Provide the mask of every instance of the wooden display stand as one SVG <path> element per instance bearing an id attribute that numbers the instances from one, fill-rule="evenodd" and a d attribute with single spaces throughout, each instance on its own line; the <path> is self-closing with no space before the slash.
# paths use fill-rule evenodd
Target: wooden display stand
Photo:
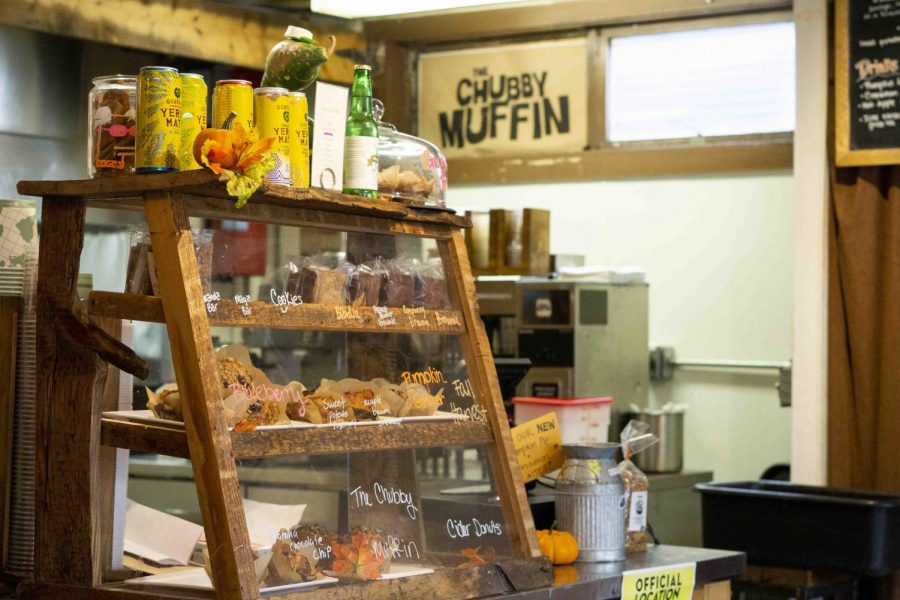
<path id="1" fill-rule="evenodd" d="M 515 558 L 467 569 L 437 569 L 435 573 L 408 578 L 331 586 L 267 597 L 279 599 L 475 598 L 550 585 L 553 572 L 538 550 L 531 514 L 515 459 L 490 347 L 477 310 L 473 280 L 461 230 L 468 221 L 444 212 L 413 209 L 399 204 L 314 190 L 262 189 L 239 211 L 215 175 L 207 170 L 65 182 L 19 182 L 19 193 L 43 197 L 38 293 L 37 491 L 35 576 L 29 596 L 48 599 L 115 599 L 212 598 L 239 600 L 260 598 L 234 460 L 294 454 L 322 454 L 484 443 L 494 474 Z M 486 422 L 467 421 L 451 426 L 437 422 L 405 423 L 388 427 L 296 429 L 230 433 L 222 409 L 222 392 L 209 330 L 210 325 L 366 332 L 432 333 L 458 336 L 476 396 L 489 416 Z M 351 232 L 417 236 L 436 239 L 443 262 L 453 310 L 426 312 L 427 325 L 396 310 L 393 324 L 380 323 L 373 308 L 359 307 L 354 318 L 338 321 L 334 306 L 300 305 L 283 315 L 272 303 L 252 303 L 252 316 L 244 316 L 236 304 L 223 300 L 209 317 L 203 301 L 188 216 L 241 220 Z M 191 459 L 211 562 L 215 593 L 191 591 L 176 594 L 116 583 L 116 574 L 110 571 L 113 467 L 112 446 Z M 87 206 L 145 212 L 159 279 L 160 297 L 92 292 L 85 312 L 75 293 Z M 110 318 L 167 323 L 177 382 L 183 399 L 185 431 L 102 418 L 108 384 L 107 363 L 144 378 L 148 365 L 110 333 Z"/>

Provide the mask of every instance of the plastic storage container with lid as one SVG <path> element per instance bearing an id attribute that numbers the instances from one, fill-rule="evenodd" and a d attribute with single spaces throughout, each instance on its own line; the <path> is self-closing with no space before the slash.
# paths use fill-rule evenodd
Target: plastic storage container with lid
<path id="1" fill-rule="evenodd" d="M 608 442 L 608 433 L 611 416 L 611 407 L 613 399 L 609 397 L 567 398 L 513 397 L 515 424 L 520 424 L 554 411 L 558 419 L 563 444 L 581 444 L 604 443 Z"/>
<path id="2" fill-rule="evenodd" d="M 379 164 L 378 187 L 379 193 L 389 195 L 396 199 L 414 204 L 444 207 L 446 203 L 447 179 L 447 162 L 442 152 L 433 144 L 423 139 L 400 132 L 392 124 L 381 122 L 385 107 L 377 98 L 373 103 L 373 112 L 376 120 L 379 124 L 379 141 L 378 154 Z"/>

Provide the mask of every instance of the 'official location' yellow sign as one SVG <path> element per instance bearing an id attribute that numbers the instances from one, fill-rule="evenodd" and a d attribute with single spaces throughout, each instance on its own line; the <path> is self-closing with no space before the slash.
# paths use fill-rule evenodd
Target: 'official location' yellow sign
<path id="1" fill-rule="evenodd" d="M 655 568 L 627 571 L 623 573 L 623 582 L 621 600 L 691 600 L 695 585 L 696 563 L 686 563 L 677 565 Z"/>

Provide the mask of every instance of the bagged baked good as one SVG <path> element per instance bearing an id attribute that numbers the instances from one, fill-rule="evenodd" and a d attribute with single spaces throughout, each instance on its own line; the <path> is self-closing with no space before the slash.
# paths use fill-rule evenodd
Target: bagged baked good
<path id="1" fill-rule="evenodd" d="M 386 294 L 387 282 L 389 273 L 385 262 L 380 256 L 375 259 L 357 266 L 354 293 L 350 303 L 357 305 L 368 306 L 382 306 L 386 304 Z"/>
<path id="2" fill-rule="evenodd" d="M 223 347 L 216 354 L 219 370 L 219 377 L 223 387 L 224 411 L 228 425 L 236 431 L 251 431 L 260 426 L 286 424 L 290 422 L 286 412 L 288 399 L 298 394 L 302 396 L 303 385 L 295 382 L 286 386 L 280 386 L 272 383 L 264 372 L 252 365 L 248 349 L 239 343 Z"/>
<path id="3" fill-rule="evenodd" d="M 319 410 L 314 404 L 305 390 L 302 385 L 296 382 L 290 382 L 289 387 L 295 384 L 303 388 L 299 395 L 291 394 L 286 405 L 286 413 L 289 419 L 296 421 L 301 421 L 319 425 L 323 422 L 321 414 Z"/>
<path id="4" fill-rule="evenodd" d="M 300 295 L 304 303 L 336 305 L 342 305 L 347 304 L 346 292 L 347 272 L 328 266 L 330 261 L 325 257 L 319 255 L 305 258 L 300 273 Z"/>
<path id="5" fill-rule="evenodd" d="M 157 418 L 175 421 L 183 421 L 183 417 L 182 406 L 177 384 L 171 383 L 162 386 L 154 392 L 145 387 L 148 397 L 147 407 Z"/>
<path id="6" fill-rule="evenodd" d="M 449 308 L 449 298 L 443 270 L 440 263 L 419 264 L 416 269 L 414 301 L 415 306 L 433 310 L 441 310 Z"/>
<path id="7" fill-rule="evenodd" d="M 650 425 L 641 421 L 631 420 L 622 431 L 620 437 L 624 459 L 619 465 L 621 476 L 623 480 L 626 502 L 625 521 L 626 533 L 626 552 L 633 552 L 646 551 L 649 538 L 647 527 L 647 520 L 649 488 L 649 481 L 647 477 L 631 460 L 634 454 L 651 446 L 659 441 L 658 437 L 649 432 Z"/>
<path id="8" fill-rule="evenodd" d="M 304 525 L 298 524 L 290 528 L 280 530 L 270 554 L 271 558 L 262 574 L 260 582 L 263 587 L 270 587 L 300 583 L 322 578 L 325 571 L 332 569 L 334 558 L 333 548 L 342 539 L 319 525 Z"/>
<path id="9" fill-rule="evenodd" d="M 321 387 L 314 392 L 309 392 L 306 396 L 310 403 L 309 410 L 317 409 L 321 417 L 321 422 L 325 424 L 336 423 L 351 422 L 355 420 L 355 416 L 348 400 L 341 393 L 334 391 L 322 390 Z"/>
<path id="10" fill-rule="evenodd" d="M 301 279 L 300 280 L 301 267 L 303 263 L 304 257 L 298 256 L 288 256 L 284 264 L 279 268 L 277 276 L 277 281 L 280 287 L 276 292 L 285 292 L 294 295 L 300 295 Z"/>
<path id="11" fill-rule="evenodd" d="M 337 381 L 323 379 L 317 391 L 327 391 L 342 394 L 349 404 L 357 421 L 374 420 L 381 416 L 391 416 L 391 409 L 380 395 L 377 385 L 372 381 L 363 381 L 353 378 L 347 378 Z"/>
<path id="12" fill-rule="evenodd" d="M 390 384 L 386 382 L 376 390 L 379 396 L 391 410 L 391 415 L 396 417 L 419 416 L 432 416 L 443 402 L 443 388 L 435 394 L 430 393 L 424 385 L 413 383 Z M 372 380 L 376 382 L 385 380 Z"/>
<path id="13" fill-rule="evenodd" d="M 416 262 L 411 259 L 400 258 L 388 261 L 388 273 L 385 298 L 385 305 L 389 307 L 413 307 L 416 287 Z"/>

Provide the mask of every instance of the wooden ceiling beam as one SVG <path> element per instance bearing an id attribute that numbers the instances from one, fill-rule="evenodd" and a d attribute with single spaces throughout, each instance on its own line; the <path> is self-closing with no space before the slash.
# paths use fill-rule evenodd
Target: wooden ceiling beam
<path id="1" fill-rule="evenodd" d="M 366 48 L 365 38 L 361 34 L 347 30 L 337 31 L 322 30 L 314 24 L 302 22 L 295 15 L 242 7 L 206 0 L 90 0 L 3 0 L 3 8 L 0 12 L 0 24 L 53 34 L 161 53 L 262 70 L 268 50 L 282 38 L 287 25 L 307 26 L 316 36 L 337 35 L 339 49 Z M 331 81 L 352 82 L 353 62 L 334 55 L 320 70 L 320 78 Z"/>

